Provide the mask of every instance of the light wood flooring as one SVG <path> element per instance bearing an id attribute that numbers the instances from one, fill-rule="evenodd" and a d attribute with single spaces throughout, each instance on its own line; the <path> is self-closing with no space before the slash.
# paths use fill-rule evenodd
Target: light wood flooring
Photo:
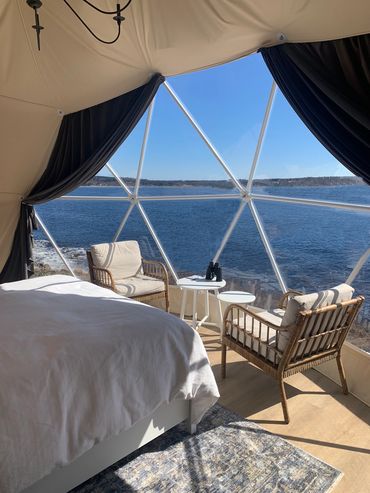
<path id="1" fill-rule="evenodd" d="M 219 336 L 213 331 L 202 326 L 199 332 L 205 345 L 218 383 L 221 396 L 220 404 L 244 417 L 252 420 L 268 430 L 282 437 L 316 457 L 334 466 L 343 472 L 344 476 L 334 489 L 332 493 L 370 493 L 370 408 L 351 395 L 346 396 L 341 393 L 341 388 L 314 369 L 287 378 L 286 388 L 291 421 L 289 425 L 284 424 L 277 383 L 270 377 L 265 375 L 231 350 L 227 353 L 227 378 L 221 381 L 220 372 L 220 362 L 221 358 Z"/>

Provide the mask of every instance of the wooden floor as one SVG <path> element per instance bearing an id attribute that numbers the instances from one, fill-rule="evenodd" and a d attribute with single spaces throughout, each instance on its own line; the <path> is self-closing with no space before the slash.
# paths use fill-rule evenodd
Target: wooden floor
<path id="1" fill-rule="evenodd" d="M 343 395 L 339 386 L 316 371 L 312 370 L 289 377 L 286 386 L 291 421 L 289 425 L 282 423 L 282 412 L 277 384 L 271 377 L 265 375 L 231 350 L 227 353 L 227 376 L 225 380 L 220 379 L 220 361 L 221 357 L 219 338 L 215 332 L 203 327 L 199 331 L 207 350 L 221 394 L 220 404 L 248 419 L 252 420 L 265 428 L 342 471 L 344 476 L 334 489 L 333 493 L 370 493 L 370 408 L 352 396 Z"/>

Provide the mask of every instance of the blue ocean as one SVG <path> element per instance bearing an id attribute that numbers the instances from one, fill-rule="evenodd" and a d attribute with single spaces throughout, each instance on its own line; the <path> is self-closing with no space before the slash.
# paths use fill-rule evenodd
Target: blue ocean
<path id="1" fill-rule="evenodd" d="M 320 207 L 255 200 L 255 205 L 284 279 L 288 287 L 307 291 L 325 288 L 345 281 L 361 255 L 370 247 L 370 214 Z M 224 234 L 240 203 L 237 199 L 222 199 L 178 201 L 156 201 L 144 200 L 142 204 L 177 274 L 188 273 L 203 274 L 219 246 Z M 128 206 L 128 202 L 103 200 L 95 201 L 57 200 L 37 207 L 38 213 L 73 267 L 86 269 L 85 251 L 91 244 L 111 241 Z M 269 260 L 248 207 L 246 207 L 220 259 L 224 276 L 234 288 L 255 280 L 273 289 L 279 289 Z M 370 204 L 370 187 L 363 185 L 348 186 L 292 187 L 256 187 L 254 192 L 259 194 L 313 199 L 362 204 Z M 119 239 L 138 239 L 144 257 L 161 258 L 157 247 L 136 207 L 132 213 Z M 229 190 L 206 187 L 142 187 L 140 192 L 143 197 L 185 195 L 208 195 L 233 193 Z M 41 231 L 36 231 L 36 244 L 37 262 L 47 264 L 54 269 L 62 266 Z M 121 187 L 80 187 L 71 195 L 119 197 L 125 194 Z M 370 298 L 370 258 L 353 284 L 357 290 Z"/>

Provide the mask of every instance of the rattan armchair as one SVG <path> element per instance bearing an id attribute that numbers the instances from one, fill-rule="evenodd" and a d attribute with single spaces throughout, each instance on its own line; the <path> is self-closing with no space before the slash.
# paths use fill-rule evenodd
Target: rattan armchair
<path id="1" fill-rule="evenodd" d="M 142 259 L 139 247 L 136 241 L 127 241 L 108 244 L 94 245 L 86 252 L 91 282 L 102 287 L 108 288 L 117 293 L 145 303 L 156 301 L 164 300 L 166 312 L 169 312 L 169 297 L 168 292 L 169 280 L 168 271 L 163 263 L 153 260 Z M 126 249 L 126 256 L 124 251 L 121 249 Z M 124 262 L 129 264 L 127 267 Z"/>
<path id="2" fill-rule="evenodd" d="M 332 359 L 336 359 L 343 391 L 346 395 L 348 391 L 346 379 L 341 359 L 341 349 L 347 335 L 364 300 L 363 295 L 353 299 L 344 300 L 324 306 L 319 306 L 312 309 L 305 309 L 305 298 L 312 295 L 300 295 L 295 291 L 290 291 L 284 295 L 280 302 L 278 309 L 272 312 L 252 307 L 247 308 L 240 305 L 230 305 L 225 311 L 222 339 L 222 359 L 221 364 L 222 378 L 226 378 L 226 355 L 227 347 L 235 351 L 257 367 L 277 380 L 279 385 L 285 423 L 289 423 L 289 416 L 284 382 L 284 378 Z M 317 293 L 316 305 L 320 305 L 320 301 L 331 299 L 325 295 L 329 290 Z M 284 324 L 293 314 L 294 318 L 293 323 Z M 340 286 L 332 289 L 335 293 Z M 341 285 L 351 289 L 348 285 Z M 295 302 L 295 306 L 288 306 Z"/>

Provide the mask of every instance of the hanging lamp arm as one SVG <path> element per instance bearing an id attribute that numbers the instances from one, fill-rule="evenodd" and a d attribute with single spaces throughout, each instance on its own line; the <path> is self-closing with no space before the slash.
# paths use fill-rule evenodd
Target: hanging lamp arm
<path id="1" fill-rule="evenodd" d="M 99 8 L 91 2 L 88 0 L 82 0 L 83 2 L 87 4 L 91 7 L 95 9 L 97 11 L 104 14 L 112 15 L 123 12 L 130 4 L 132 1 L 133 0 L 128 0 L 126 4 L 122 7 L 114 11 L 105 11 Z"/>
<path id="2" fill-rule="evenodd" d="M 120 15 L 118 19 L 114 19 L 117 21 L 118 31 L 116 37 L 112 40 L 104 40 L 95 34 L 92 30 L 77 12 L 69 3 L 68 0 L 63 0 L 64 2 L 74 14 L 85 28 L 89 31 L 92 36 L 100 42 L 106 44 L 112 44 L 116 42 L 120 36 L 121 32 L 121 25 L 120 27 L 121 21 L 125 19 L 121 16 Z M 84 1 L 89 4 L 91 4 L 86 0 L 82 0 Z M 112 12 L 117 14 L 118 14 L 118 10 L 114 12 Z M 108 12 L 108 14 L 111 14 L 111 12 Z M 95 9 L 98 10 L 100 9 Z M 102 12 L 105 13 L 107 12 Z"/>
<path id="3" fill-rule="evenodd" d="M 121 7 L 120 3 L 117 2 L 115 11 L 108 11 L 101 9 L 88 0 L 82 0 L 84 3 L 98 12 L 107 15 L 114 15 L 113 19 L 117 24 L 117 35 L 111 40 L 107 40 L 103 39 L 96 34 L 92 30 L 80 15 L 69 2 L 68 0 L 63 0 L 63 1 L 88 32 L 99 42 L 110 45 L 115 43 L 119 39 L 121 32 L 121 23 L 126 19 L 121 14 L 132 2 L 132 0 L 127 0 L 125 4 Z M 40 24 L 38 10 L 42 5 L 42 0 L 26 0 L 26 4 L 34 10 L 35 16 L 35 23 L 32 27 L 36 31 L 38 51 L 40 51 L 40 36 L 41 30 L 45 28 Z"/>

